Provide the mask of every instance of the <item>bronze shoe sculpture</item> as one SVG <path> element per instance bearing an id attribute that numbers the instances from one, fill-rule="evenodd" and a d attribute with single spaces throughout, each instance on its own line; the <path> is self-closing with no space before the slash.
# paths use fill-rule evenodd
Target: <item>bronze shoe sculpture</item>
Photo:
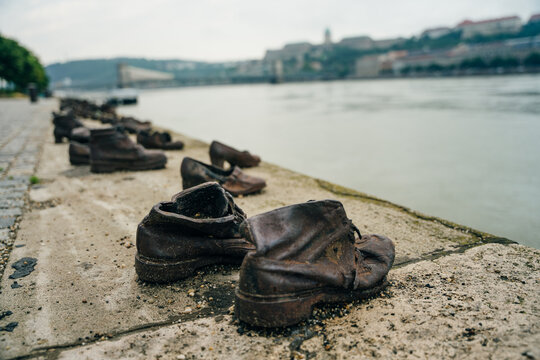
<path id="1" fill-rule="evenodd" d="M 136 144 L 126 135 L 113 127 L 108 128 L 98 129 L 91 129 L 90 148 L 90 159 L 91 171 L 99 173 L 123 170 L 129 170 L 133 171 L 165 168 L 167 157 L 162 151 L 154 150 L 147 150 L 140 145 Z"/>
<path id="2" fill-rule="evenodd" d="M 73 129 L 71 132 L 70 139 L 79 143 L 84 144 L 88 143 L 90 139 L 90 129 L 83 126 L 82 127 L 78 127 Z"/>
<path id="3" fill-rule="evenodd" d="M 137 135 L 137 142 L 145 147 L 145 148 L 150 149 L 176 150 L 182 150 L 185 144 L 181 141 L 172 141 L 171 135 L 167 132 L 155 132 L 151 133 L 150 131 L 139 131 Z"/>
<path id="4" fill-rule="evenodd" d="M 248 251 L 253 250 L 254 246 L 240 236 L 239 227 L 245 218 L 245 214 L 234 202 L 232 196 L 228 193 L 216 182 L 202 184 L 183 191 L 174 196 L 170 202 L 161 202 L 155 205 L 150 212 L 138 226 L 136 239 L 137 251 L 135 262 L 136 271 L 140 279 L 144 281 L 163 283 L 175 281 L 185 278 L 193 274 L 197 269 L 208 265 L 225 263 L 240 264 Z"/>
<path id="5" fill-rule="evenodd" d="M 149 121 L 141 121 L 136 119 L 132 117 L 121 117 L 116 123 L 122 126 L 131 134 L 135 134 L 139 132 L 140 131 L 150 131 L 151 129 L 151 122 Z"/>
<path id="6" fill-rule="evenodd" d="M 235 196 L 256 193 L 263 189 L 267 185 L 263 179 L 245 174 L 236 166 L 226 170 L 210 165 L 205 164 L 189 157 L 185 157 L 182 162 L 180 170 L 183 183 L 183 188 L 186 189 L 208 181 L 213 181 L 217 182 L 223 186 L 223 188 Z"/>
<path id="7" fill-rule="evenodd" d="M 69 147 L 69 160 L 72 165 L 90 165 L 90 149 L 88 144 L 82 144 L 75 141 L 71 141 Z"/>
<path id="8" fill-rule="evenodd" d="M 102 124 L 108 124 L 113 125 L 117 124 L 119 120 L 118 120 L 116 116 L 108 115 L 101 115 L 99 118 L 99 122 L 100 120 Z"/>
<path id="9" fill-rule="evenodd" d="M 55 139 L 55 143 L 61 143 L 64 138 L 71 139 L 72 130 L 78 127 L 85 127 L 75 116 L 72 112 L 63 112 L 61 113 L 53 113 L 53 118 L 54 130 L 53 134 Z"/>
<path id="10" fill-rule="evenodd" d="M 373 296 L 387 284 L 386 276 L 394 261 L 395 251 L 392 241 L 381 235 L 367 235 L 361 236 L 358 230 L 347 217 L 342 203 L 332 200 L 323 200 L 298 204 L 281 208 L 249 218 L 242 226 L 241 232 L 246 239 L 256 245 L 256 250 L 247 254 L 241 266 L 239 286 L 236 293 L 235 312 L 239 319 L 256 326 L 275 327 L 292 325 L 308 318 L 311 314 L 313 305 L 325 302 L 343 302 Z M 354 238 L 357 232 L 359 239 Z"/>
<path id="11" fill-rule="evenodd" d="M 257 166 L 261 160 L 259 156 L 250 154 L 248 151 L 240 151 L 233 148 L 217 141 L 212 141 L 209 151 L 212 165 L 223 168 L 224 166 L 224 161 L 227 161 L 231 167 L 238 166 L 242 168 L 245 168 Z"/>

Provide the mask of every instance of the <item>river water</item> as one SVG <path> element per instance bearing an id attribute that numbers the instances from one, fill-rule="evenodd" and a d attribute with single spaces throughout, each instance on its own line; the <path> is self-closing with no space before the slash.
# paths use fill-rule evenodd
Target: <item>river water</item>
<path id="1" fill-rule="evenodd" d="M 244 85 L 147 90 L 140 94 L 138 105 L 122 108 L 121 112 L 152 121 L 157 124 L 208 142 L 215 139 L 260 155 L 263 159 L 297 171 L 342 185 L 433 215 L 540 248 L 540 75 L 524 75 L 518 76 L 351 81 L 270 85 Z"/>

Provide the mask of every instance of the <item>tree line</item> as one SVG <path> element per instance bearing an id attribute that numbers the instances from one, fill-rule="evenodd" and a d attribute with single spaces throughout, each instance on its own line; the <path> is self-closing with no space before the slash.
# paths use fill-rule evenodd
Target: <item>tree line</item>
<path id="1" fill-rule="evenodd" d="M 49 80 L 43 67 L 38 58 L 30 51 L 21 45 L 16 41 L 5 37 L 0 34 L 0 79 L 3 79 L 14 86 L 14 90 L 22 92 L 26 90 L 29 83 L 35 83 L 39 91 L 43 91 L 47 89 Z"/>
<path id="2" fill-rule="evenodd" d="M 401 69 L 400 73 L 404 75 L 415 72 L 427 72 L 425 73 L 441 72 L 459 70 L 472 70 L 503 69 L 512 69 L 520 66 L 527 67 L 536 68 L 540 67 L 540 52 L 533 52 L 523 59 L 511 56 L 505 57 L 496 57 L 490 60 L 479 57 L 475 57 L 462 60 L 460 63 L 446 66 L 436 63 L 432 63 L 428 65 L 424 66 L 419 65 L 415 66 L 408 66 Z"/>

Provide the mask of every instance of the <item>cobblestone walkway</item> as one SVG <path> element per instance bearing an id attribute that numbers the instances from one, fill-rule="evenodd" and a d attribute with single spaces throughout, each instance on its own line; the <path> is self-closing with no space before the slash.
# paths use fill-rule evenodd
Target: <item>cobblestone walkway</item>
<path id="1" fill-rule="evenodd" d="M 30 178 L 33 174 L 39 158 L 39 154 L 48 129 L 50 125 L 50 113 L 56 106 L 56 101 L 48 100 L 33 105 L 24 99 L 0 99 L 0 106 L 0 279 L 1 279 L 11 251 L 17 227 L 17 221 L 24 211 L 26 195 L 30 184 Z"/>

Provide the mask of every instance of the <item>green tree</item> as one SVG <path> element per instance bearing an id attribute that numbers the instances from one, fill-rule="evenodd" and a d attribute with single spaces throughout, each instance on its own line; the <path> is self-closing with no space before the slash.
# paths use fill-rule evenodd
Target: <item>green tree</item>
<path id="1" fill-rule="evenodd" d="M 463 69 L 484 69 L 488 67 L 488 65 L 483 59 L 479 57 L 474 57 L 476 58 L 467 59 L 463 60 L 460 64 L 460 68 Z"/>
<path id="2" fill-rule="evenodd" d="M 426 70 L 430 72 L 439 72 L 445 69 L 444 68 L 444 67 L 439 64 L 435 63 L 433 63 L 426 67 Z"/>
<path id="3" fill-rule="evenodd" d="M 524 60 L 524 65 L 527 66 L 540 66 L 540 53 L 536 52 L 529 54 Z"/>
<path id="4" fill-rule="evenodd" d="M 48 78 L 43 67 L 36 56 L 15 41 L 4 37 L 0 34 L 0 77 L 8 81 L 13 83 L 18 91 L 25 91 L 29 83 L 35 83 L 38 89 L 42 91 L 46 89 L 48 85 Z"/>
<path id="5" fill-rule="evenodd" d="M 501 67 L 506 68 L 515 67 L 519 66 L 519 61 L 517 58 L 513 57 L 508 57 L 504 58 L 500 57 L 495 57 L 489 62 L 489 66 L 492 67 Z"/>

